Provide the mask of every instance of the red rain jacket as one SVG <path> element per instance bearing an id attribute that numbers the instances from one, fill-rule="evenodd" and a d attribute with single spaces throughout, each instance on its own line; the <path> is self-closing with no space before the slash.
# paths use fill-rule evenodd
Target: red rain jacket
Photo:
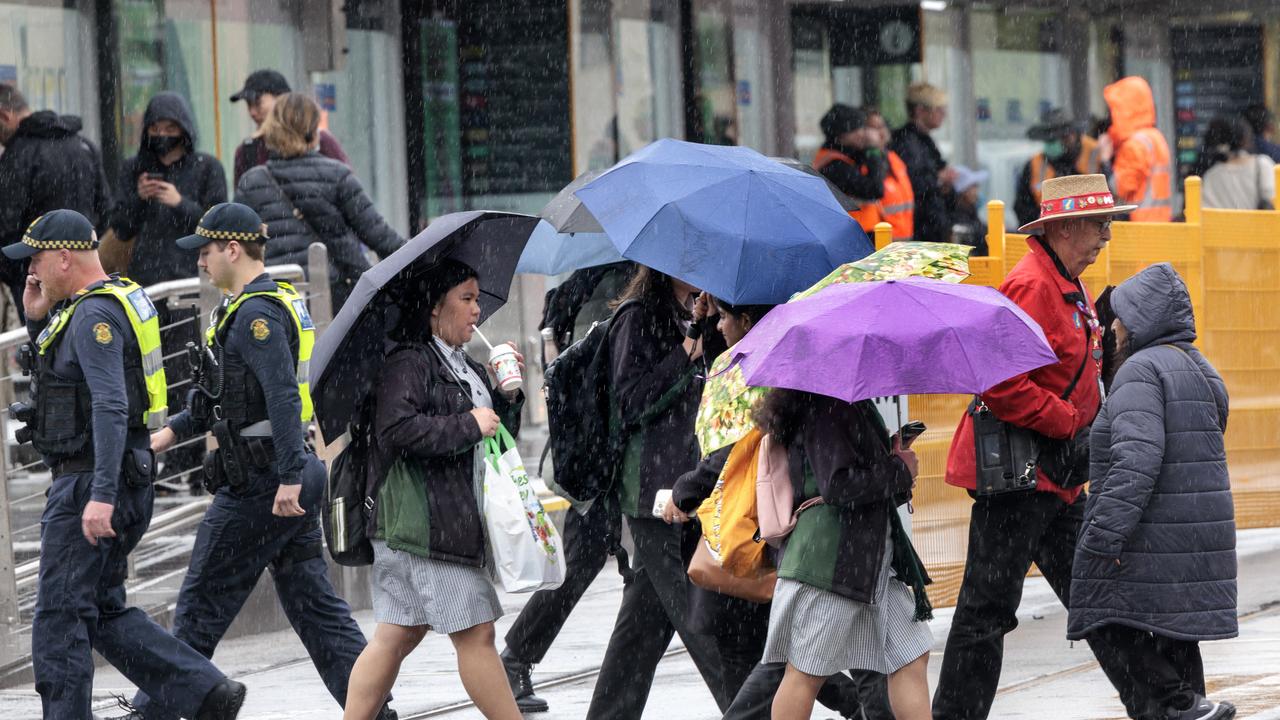
<path id="1" fill-rule="evenodd" d="M 1068 439 L 1092 423 L 1100 407 L 1101 397 L 1098 381 L 1101 363 L 1091 357 L 1095 347 L 1100 348 L 1101 330 L 1075 303 L 1070 303 L 1062 296 L 1081 291 L 1057 269 L 1055 262 L 1035 238 L 1028 238 L 1030 252 L 1010 272 L 1000 290 L 1040 324 L 1049 343 L 1059 358 L 1059 362 L 1010 379 L 995 386 L 980 397 L 1001 420 L 1032 429 L 1051 438 Z M 975 451 L 971 418 L 965 413 L 956 431 L 948 456 L 945 478 L 947 484 L 973 490 L 976 482 Z M 1062 489 L 1040 473 L 1036 489 L 1054 493 L 1068 503 L 1073 502 L 1082 489 Z M 1086 366 L 1068 401 L 1060 399 L 1083 361 Z M 1084 303 L 1090 315 L 1097 316 L 1087 292 Z M 1085 328 L 1090 330 L 1087 342 Z"/>

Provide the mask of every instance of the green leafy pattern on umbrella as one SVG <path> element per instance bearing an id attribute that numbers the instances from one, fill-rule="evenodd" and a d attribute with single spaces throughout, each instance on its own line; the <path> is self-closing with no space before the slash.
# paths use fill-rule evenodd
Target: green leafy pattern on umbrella
<path id="1" fill-rule="evenodd" d="M 871 255 L 839 267 L 812 287 L 793 296 L 792 301 L 805 298 L 830 285 L 912 277 L 924 277 L 958 284 L 969 276 L 968 259 L 973 247 L 959 244 L 923 242 L 896 242 Z M 739 366 L 730 367 L 732 348 L 714 361 L 710 370 L 696 420 L 696 432 L 703 456 L 740 440 L 754 425 L 751 416 L 753 405 L 767 390 L 747 386 Z"/>
<path id="2" fill-rule="evenodd" d="M 808 297 L 826 287 L 835 284 L 921 277 L 959 283 L 970 275 L 968 260 L 973 247 L 959 244 L 908 241 L 892 243 L 884 248 L 862 259 L 842 265 L 811 287 L 793 296 L 792 301 Z"/>
<path id="3" fill-rule="evenodd" d="M 734 348 L 730 348 L 715 360 L 710 369 L 696 419 L 696 433 L 703 456 L 736 442 L 754 427 L 751 414 L 756 401 L 765 394 L 766 389 L 748 387 L 739 368 L 729 367 Z"/>

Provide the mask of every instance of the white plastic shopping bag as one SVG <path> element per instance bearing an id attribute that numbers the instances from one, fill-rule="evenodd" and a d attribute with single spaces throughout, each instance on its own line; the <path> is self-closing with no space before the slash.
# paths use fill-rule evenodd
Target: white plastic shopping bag
<path id="1" fill-rule="evenodd" d="M 496 438 L 485 439 L 484 518 L 498 574 L 506 591 L 515 593 L 530 592 L 558 587 L 565 579 L 566 563 L 561 536 L 541 504 L 525 470 L 514 440 L 508 431 L 500 425 Z"/>

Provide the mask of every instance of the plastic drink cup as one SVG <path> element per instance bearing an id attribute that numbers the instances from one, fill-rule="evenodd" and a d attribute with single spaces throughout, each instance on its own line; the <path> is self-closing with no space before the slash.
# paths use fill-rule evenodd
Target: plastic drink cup
<path id="1" fill-rule="evenodd" d="M 491 348 L 489 359 L 489 365 L 494 374 L 500 390 L 504 393 L 509 394 L 516 392 L 522 387 L 523 381 L 518 362 L 516 350 L 509 344 L 504 343 Z"/>
<path id="2" fill-rule="evenodd" d="M 486 346 L 490 348 L 489 366 L 494 374 L 500 390 L 508 394 L 514 393 L 522 387 L 522 376 L 516 350 L 513 345 L 506 343 L 496 346 L 492 345 L 478 328 L 474 328 L 474 332 Z"/>

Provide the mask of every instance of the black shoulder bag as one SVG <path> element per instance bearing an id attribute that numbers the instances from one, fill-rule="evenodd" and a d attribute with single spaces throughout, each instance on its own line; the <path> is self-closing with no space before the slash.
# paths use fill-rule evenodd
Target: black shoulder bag
<path id="1" fill-rule="evenodd" d="M 1036 489 L 1037 472 L 1042 471 L 1061 487 L 1075 487 L 1087 481 L 1087 448 L 1083 453 L 1078 450 L 1082 439 L 1087 447 L 1088 427 L 1072 440 L 1057 440 L 1001 420 L 976 396 L 967 410 L 973 421 L 976 467 L 976 495 L 990 496 Z M 1066 402 L 1074 391 L 1090 359 L 1088 323 L 1083 323 L 1086 343 L 1084 358 L 1074 377 L 1060 398 Z"/>

